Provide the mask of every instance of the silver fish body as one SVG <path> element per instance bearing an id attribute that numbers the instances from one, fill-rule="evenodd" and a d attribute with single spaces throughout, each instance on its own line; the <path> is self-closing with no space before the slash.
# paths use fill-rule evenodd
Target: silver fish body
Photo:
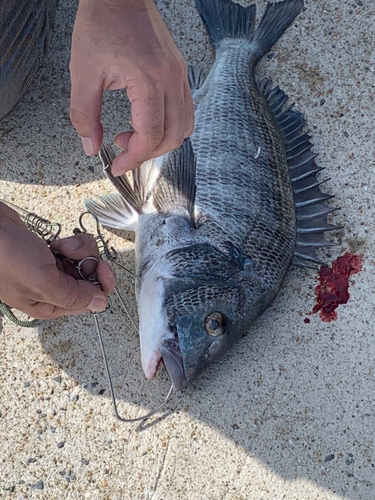
<path id="1" fill-rule="evenodd" d="M 322 232 L 333 228 L 325 220 L 329 211 L 316 179 L 317 170 L 308 136 L 300 131 L 305 122 L 301 114 L 284 108 L 287 98 L 283 92 L 266 81 L 258 88 L 254 74 L 255 66 L 302 9 L 303 0 L 289 0 L 269 5 L 257 29 L 255 29 L 255 5 L 244 8 L 227 0 L 197 0 L 197 5 L 216 49 L 215 63 L 203 85 L 197 69 L 189 69 L 196 112 L 196 126 L 190 141 L 186 140 L 181 148 L 141 167 L 133 176 L 132 183 L 126 177 L 113 179 L 107 167 L 107 173 L 121 194 L 101 197 L 99 202 L 87 201 L 85 206 L 105 224 L 136 229 L 136 251 L 137 295 L 143 368 L 148 379 L 154 376 L 162 359 L 177 390 L 185 388 L 205 366 L 222 356 L 235 341 L 246 333 L 259 315 L 269 306 L 279 290 L 292 261 L 300 265 L 317 261 L 314 247 L 326 245 Z M 101 153 L 105 167 L 110 166 L 114 153 L 106 147 Z"/>

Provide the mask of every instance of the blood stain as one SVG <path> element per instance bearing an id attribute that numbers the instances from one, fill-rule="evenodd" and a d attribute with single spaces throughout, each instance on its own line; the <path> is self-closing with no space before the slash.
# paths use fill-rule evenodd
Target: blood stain
<path id="1" fill-rule="evenodd" d="M 326 266 L 322 266 L 319 272 L 319 279 L 320 283 L 316 286 L 315 291 L 317 295 L 317 303 L 313 309 L 313 313 L 320 311 L 320 318 L 325 322 L 329 322 L 337 319 L 337 314 L 336 310 L 340 304 L 346 304 L 350 296 L 348 291 L 349 285 L 349 277 L 360 272 L 363 266 L 363 254 L 356 255 L 348 252 L 338 258 L 332 263 L 332 267 Z"/>
<path id="2" fill-rule="evenodd" d="M 305 318 L 304 321 L 304 323 L 308 324 L 309 322 L 310 324 L 310 319 L 309 318 Z"/>

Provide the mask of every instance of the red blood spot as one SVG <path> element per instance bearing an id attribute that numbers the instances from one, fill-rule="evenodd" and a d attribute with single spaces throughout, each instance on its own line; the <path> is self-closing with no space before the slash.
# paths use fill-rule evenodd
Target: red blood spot
<path id="1" fill-rule="evenodd" d="M 305 318 L 304 321 L 304 323 L 308 324 L 309 322 L 310 324 L 310 319 L 309 318 Z"/>
<path id="2" fill-rule="evenodd" d="M 313 309 L 313 313 L 320 311 L 320 317 L 324 322 L 329 322 L 337 319 L 337 314 L 336 310 L 339 304 L 346 304 L 350 296 L 348 291 L 349 283 L 349 277 L 361 271 L 363 266 L 363 255 L 355 255 L 348 252 L 338 258 L 332 263 L 332 267 L 322 266 L 319 272 L 319 279 L 320 283 L 315 289 L 317 296 L 317 303 Z"/>

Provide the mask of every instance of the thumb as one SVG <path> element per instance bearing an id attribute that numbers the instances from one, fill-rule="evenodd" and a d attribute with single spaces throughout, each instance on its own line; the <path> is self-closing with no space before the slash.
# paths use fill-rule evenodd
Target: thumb
<path id="1" fill-rule="evenodd" d="M 58 286 L 50 290 L 48 301 L 55 306 L 67 310 L 85 310 L 93 312 L 101 312 L 105 310 L 108 305 L 108 302 L 106 294 L 94 284 L 83 280 L 77 280 L 62 271 L 59 271 L 59 275 Z"/>
<path id="2" fill-rule="evenodd" d="M 103 128 L 100 119 L 102 107 L 102 88 L 100 82 L 93 77 L 90 81 L 89 76 L 94 77 L 86 73 L 84 79 L 77 77 L 71 65 L 71 93 L 70 116 L 71 121 L 81 138 L 84 149 L 87 155 L 95 155 L 99 150 L 101 146 L 103 137 Z"/>

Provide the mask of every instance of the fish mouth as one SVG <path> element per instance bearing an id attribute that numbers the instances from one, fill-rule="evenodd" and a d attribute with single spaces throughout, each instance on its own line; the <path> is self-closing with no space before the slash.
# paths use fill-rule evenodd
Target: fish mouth
<path id="1" fill-rule="evenodd" d="M 187 380 L 184 369 L 183 364 L 183 359 L 178 340 L 172 339 L 166 339 L 163 343 L 160 350 L 162 360 L 167 371 L 170 377 L 174 391 L 179 391 L 187 387 Z"/>

